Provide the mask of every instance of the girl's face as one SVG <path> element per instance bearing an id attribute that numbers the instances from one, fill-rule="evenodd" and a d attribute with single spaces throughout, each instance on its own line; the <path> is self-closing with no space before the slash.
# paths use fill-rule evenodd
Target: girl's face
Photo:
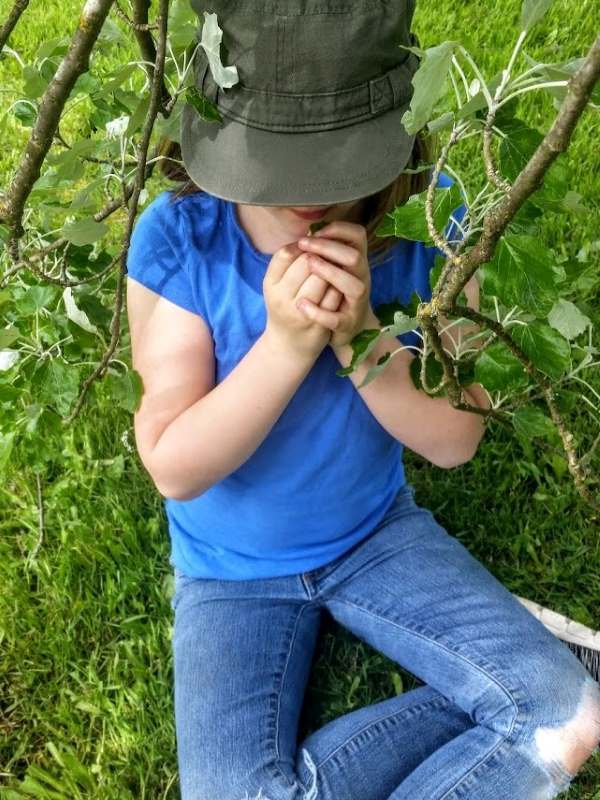
<path id="1" fill-rule="evenodd" d="M 313 221 L 322 220 L 328 222 L 336 220 L 356 221 L 360 220 L 363 198 L 349 202 L 341 203 L 330 206 L 284 206 L 264 207 L 265 211 L 269 212 L 282 228 L 288 230 L 291 234 L 302 233 Z M 303 215 L 310 215 L 310 218 L 303 217 Z"/>
<path id="2" fill-rule="evenodd" d="M 278 249 L 308 234 L 310 223 L 316 220 L 305 219 L 293 212 L 312 212 L 320 210 L 318 206 L 262 206 L 241 204 L 237 203 L 237 218 L 258 250 L 264 253 L 273 253 Z M 340 203 L 324 209 L 317 218 L 329 222 L 336 220 L 341 220 L 360 223 L 365 197 L 345 203 Z"/>

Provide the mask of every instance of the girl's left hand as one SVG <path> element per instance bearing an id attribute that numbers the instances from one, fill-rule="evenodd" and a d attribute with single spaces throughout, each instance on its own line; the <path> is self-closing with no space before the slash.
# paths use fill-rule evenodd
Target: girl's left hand
<path id="1" fill-rule="evenodd" d="M 367 254 L 367 242 L 366 229 L 361 225 L 340 220 L 335 220 L 318 231 L 313 236 L 298 240 L 298 246 L 312 256 L 308 259 L 311 271 L 337 288 L 342 295 L 342 300 L 337 312 L 327 310 L 304 298 L 298 302 L 298 307 L 311 319 L 332 330 L 331 338 L 329 344 L 334 348 L 346 345 L 362 330 L 368 327 L 366 320 L 372 313 L 370 303 L 371 277 Z"/>

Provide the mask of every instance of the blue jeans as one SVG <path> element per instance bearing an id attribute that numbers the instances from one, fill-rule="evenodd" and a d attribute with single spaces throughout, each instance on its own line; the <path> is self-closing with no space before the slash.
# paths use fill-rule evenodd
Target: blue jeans
<path id="1" fill-rule="evenodd" d="M 554 797 L 566 789 L 585 756 L 569 771 L 574 752 L 597 753 L 600 734 L 600 687 L 566 645 L 547 630 L 457 539 L 437 523 L 432 513 L 416 504 L 412 485 L 403 486 L 382 522 L 362 541 L 330 563 L 305 573 L 272 578 L 232 581 L 192 578 L 175 569 L 173 646 L 175 719 L 182 800 L 459 800 L 540 800 Z M 299 718 L 323 608 L 340 624 L 420 679 L 425 685 L 334 719 L 297 744 Z"/>

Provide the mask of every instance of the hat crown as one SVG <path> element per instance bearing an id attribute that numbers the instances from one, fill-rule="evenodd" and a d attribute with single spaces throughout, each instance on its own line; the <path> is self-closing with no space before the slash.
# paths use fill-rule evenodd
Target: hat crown
<path id="1" fill-rule="evenodd" d="M 204 12 L 217 14 L 218 25 L 223 31 L 221 55 L 223 65 L 237 67 L 240 84 L 248 89 L 269 92 L 303 94 L 334 92 L 362 84 L 407 61 L 410 53 L 398 45 L 411 46 L 416 42 L 410 32 L 415 0 L 283 0 L 247 0 L 235 2 L 228 0 L 215 0 L 208 9 L 200 0 L 191 0 L 191 5 L 203 24 Z M 200 47 L 198 63 L 198 70 L 205 68 L 207 60 Z M 235 91 L 235 85 L 226 92 Z"/>

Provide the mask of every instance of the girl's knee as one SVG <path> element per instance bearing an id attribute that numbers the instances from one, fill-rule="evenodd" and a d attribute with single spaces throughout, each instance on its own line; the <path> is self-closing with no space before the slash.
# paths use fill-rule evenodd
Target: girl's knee
<path id="1" fill-rule="evenodd" d="M 550 727 L 539 726 L 535 732 L 535 741 L 539 756 L 551 764 L 559 764 L 570 776 L 574 776 L 586 761 L 599 750 L 600 742 L 600 685 L 590 676 L 583 685 L 576 711 L 562 724 Z"/>
<path id="2" fill-rule="evenodd" d="M 529 712 L 520 726 L 517 746 L 532 762 L 543 767 L 560 789 L 565 789 L 586 761 L 600 749 L 600 685 L 590 675 L 578 684 L 576 695 L 569 691 L 549 693 L 531 700 Z M 561 719 L 560 723 L 542 724 L 540 719 Z M 566 680 L 565 687 L 571 685 Z"/>

